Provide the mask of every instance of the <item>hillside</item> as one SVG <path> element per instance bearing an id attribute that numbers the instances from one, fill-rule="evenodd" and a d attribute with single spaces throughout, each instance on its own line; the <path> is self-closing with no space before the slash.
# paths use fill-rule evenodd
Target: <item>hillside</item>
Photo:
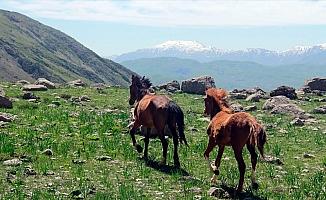
<path id="1" fill-rule="evenodd" d="M 152 79 L 155 84 L 158 84 L 173 80 L 177 80 L 179 81 L 202 75 L 209 75 L 215 78 L 216 86 L 229 89 L 240 88 L 248 88 L 258 86 L 266 90 L 274 89 L 283 84 L 292 86 L 297 88 L 301 87 L 306 79 L 318 76 L 326 76 L 325 65 L 291 64 L 293 65 L 280 65 L 272 66 L 259 64 L 254 62 L 236 61 L 230 61 L 222 60 L 203 63 L 190 59 L 183 59 L 172 57 L 162 57 L 158 58 L 145 58 L 121 62 L 121 64 L 136 72 L 137 73 L 148 76 Z"/>
<path id="2" fill-rule="evenodd" d="M 82 79 L 88 82 L 92 82 L 105 83 L 115 85 L 117 84 L 125 86 L 129 83 L 129 78 L 133 72 L 118 64 L 112 61 L 102 58 L 95 53 L 67 35 L 59 31 L 18 13 L 0 10 L 0 81 L 16 81 L 22 79 L 32 81 L 40 77 L 43 77 L 55 82 L 61 83 L 75 79 Z"/>

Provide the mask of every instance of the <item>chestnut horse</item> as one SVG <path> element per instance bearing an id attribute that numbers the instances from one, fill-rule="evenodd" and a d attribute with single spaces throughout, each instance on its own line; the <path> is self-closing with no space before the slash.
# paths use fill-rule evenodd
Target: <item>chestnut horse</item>
<path id="1" fill-rule="evenodd" d="M 168 126 L 172 134 L 173 141 L 174 147 L 174 164 L 176 167 L 180 167 L 180 164 L 178 154 L 178 148 L 179 138 L 181 143 L 184 142 L 188 147 L 184 132 L 184 116 L 183 112 L 180 107 L 166 96 L 151 94 L 148 90 L 151 85 L 150 81 L 144 77 L 142 78 L 132 75 L 132 82 L 130 88 L 130 95 L 129 104 L 132 105 L 136 102 L 134 113 L 135 120 L 131 127 L 130 133 L 132 140 L 133 145 L 139 153 L 142 152 L 142 147 L 137 143 L 135 138 L 135 134 L 138 128 L 142 125 L 148 128 L 147 133 L 151 133 L 150 128 L 156 128 L 157 132 L 162 144 L 163 150 L 163 157 L 160 163 L 161 165 L 165 165 L 166 161 L 168 144 L 165 138 L 164 134 L 164 130 L 166 125 Z M 148 153 L 149 135 L 147 134 L 144 139 L 145 147 L 144 154 L 144 158 L 147 159 L 148 157 Z M 179 128 L 177 133 L 176 128 Z"/>
<path id="2" fill-rule="evenodd" d="M 208 161 L 209 167 L 214 174 L 211 180 L 212 182 L 216 182 L 216 178 L 219 173 L 219 169 L 220 163 L 225 146 L 231 146 L 238 164 L 238 168 L 240 173 L 240 178 L 236 192 L 241 192 L 243 189 L 244 176 L 246 167 L 243 159 L 242 152 L 244 146 L 247 145 L 247 149 L 249 150 L 251 156 L 252 172 L 251 176 L 252 186 L 256 190 L 258 186 L 255 179 L 255 174 L 257 159 L 257 154 L 254 147 L 257 145 L 259 152 L 264 159 L 263 147 L 266 142 L 266 134 L 262 126 L 258 123 L 254 117 L 247 113 L 243 112 L 233 113 L 233 111 L 228 105 L 226 100 L 227 92 L 222 89 L 211 88 L 206 90 L 206 95 L 204 100 L 205 104 L 205 114 L 210 115 L 211 120 L 206 133 L 209 135 L 209 140 L 207 148 L 204 154 L 205 159 Z M 209 160 L 209 155 L 215 146 L 219 146 L 217 157 L 215 161 L 215 165 L 210 165 Z"/>

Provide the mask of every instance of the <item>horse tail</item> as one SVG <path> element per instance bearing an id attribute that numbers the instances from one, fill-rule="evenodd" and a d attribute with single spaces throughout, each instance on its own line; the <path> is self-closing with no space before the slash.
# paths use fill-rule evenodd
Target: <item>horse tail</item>
<path id="1" fill-rule="evenodd" d="M 253 143 L 257 145 L 259 152 L 263 159 L 265 159 L 264 152 L 264 146 L 267 141 L 267 136 L 265 131 L 263 127 L 261 127 L 261 125 L 256 122 L 252 122 L 250 125 L 250 130 L 251 140 L 252 142 L 250 143 Z"/>
<path id="2" fill-rule="evenodd" d="M 184 114 L 180 107 L 174 102 L 172 101 L 170 101 L 168 105 L 168 123 L 174 123 L 173 120 L 175 119 L 178 129 L 178 135 L 181 143 L 183 143 L 188 146 L 187 141 L 185 137 L 184 130 Z"/>

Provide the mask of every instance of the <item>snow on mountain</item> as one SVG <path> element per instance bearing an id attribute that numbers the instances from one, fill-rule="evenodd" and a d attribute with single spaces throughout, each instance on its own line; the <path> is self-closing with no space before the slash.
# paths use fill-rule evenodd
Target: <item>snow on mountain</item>
<path id="1" fill-rule="evenodd" d="M 304 64 L 308 63 L 317 64 L 326 64 L 326 43 L 313 46 L 297 46 L 291 49 L 284 51 L 274 51 L 261 48 L 250 48 L 243 50 L 232 50 L 218 49 L 214 47 L 204 45 L 196 41 L 167 41 L 150 48 L 140 49 L 133 52 L 126 53 L 116 57 L 114 60 L 118 62 L 143 58 L 168 57 L 172 57 L 192 59 L 201 62 L 208 62 L 218 60 L 247 61 L 256 62 L 262 64 L 272 65 L 291 64 Z"/>

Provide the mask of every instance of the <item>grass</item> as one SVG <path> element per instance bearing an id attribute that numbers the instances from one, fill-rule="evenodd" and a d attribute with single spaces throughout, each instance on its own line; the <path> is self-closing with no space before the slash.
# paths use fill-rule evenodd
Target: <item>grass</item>
<path id="1" fill-rule="evenodd" d="M 20 158 L 24 161 L 22 165 L 14 167 L 6 167 L 0 164 L 0 199 L 61 199 L 74 198 L 99 199 L 213 199 L 207 195 L 210 184 L 210 174 L 203 157 L 203 153 L 207 144 L 206 130 L 208 123 L 199 119 L 203 117 L 203 104 L 201 96 L 184 94 L 176 94 L 171 96 L 182 108 L 185 114 L 186 134 L 190 148 L 181 145 L 179 152 L 182 170 L 173 169 L 172 141 L 169 141 L 168 162 L 168 167 L 160 167 L 156 164 L 162 157 L 160 141 L 156 139 L 150 140 L 149 155 L 153 161 L 147 164 L 142 160 L 140 155 L 133 149 L 127 127 L 129 120 L 128 89 L 111 87 L 99 93 L 96 89 L 86 88 L 77 89 L 71 88 L 63 88 L 42 92 L 35 92 L 41 98 L 39 103 L 31 103 L 19 98 L 21 92 L 20 87 L 4 83 L 6 94 L 15 100 L 13 109 L 7 110 L 0 108 L 0 112 L 7 112 L 17 116 L 15 121 L 0 128 L 0 161 L 15 158 Z M 278 157 L 285 163 L 281 166 L 259 162 L 257 170 L 257 179 L 260 185 L 259 190 L 253 192 L 250 188 L 250 159 L 248 151 L 243 151 L 247 168 L 245 179 L 245 196 L 260 199 L 326 199 L 326 141 L 325 124 L 326 116 L 312 114 L 317 119 L 317 123 L 300 127 L 290 125 L 291 118 L 283 115 L 272 115 L 267 112 L 259 110 L 251 113 L 267 126 L 268 142 L 266 146 L 266 154 Z M 230 148 L 226 148 L 223 157 L 220 169 L 219 184 L 232 188 L 236 186 L 239 175 L 233 153 Z M 61 94 L 68 94 L 75 96 L 88 95 L 92 101 L 79 104 L 57 98 Z M 313 101 L 301 103 L 301 107 L 309 112 L 323 103 Z M 28 175 L 24 173 L 27 167 L 34 169 L 37 175 Z M 42 151 L 49 148 L 53 151 L 53 156 L 42 155 Z M 98 160 L 97 156 L 110 156 L 112 160 L 102 161 Z M 60 106 L 53 108 L 47 106 L 54 101 L 60 101 Z M 304 153 L 314 154 L 315 158 L 303 158 Z M 14 174 L 15 178 L 7 181 L 8 174 Z M 263 102 L 256 103 L 258 109 L 262 107 Z M 243 105 L 251 105 L 251 103 L 239 101 Z M 214 151 L 211 156 L 212 160 L 218 152 Z M 141 137 L 137 136 L 138 141 L 143 145 Z"/>

